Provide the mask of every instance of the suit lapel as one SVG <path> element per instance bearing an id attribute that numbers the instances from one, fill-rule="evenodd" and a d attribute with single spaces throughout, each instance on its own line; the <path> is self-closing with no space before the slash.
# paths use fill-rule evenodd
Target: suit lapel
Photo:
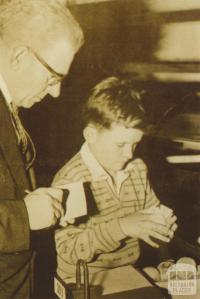
<path id="1" fill-rule="evenodd" d="M 29 188 L 30 186 L 29 182 L 20 150 L 18 144 L 16 135 L 11 119 L 10 114 L 3 98 L 0 93 L 0 146 L 4 155 L 6 162 L 7 160 L 8 167 L 12 176 L 12 177 L 16 184 L 21 194 L 22 193 L 23 193 L 25 189 Z"/>

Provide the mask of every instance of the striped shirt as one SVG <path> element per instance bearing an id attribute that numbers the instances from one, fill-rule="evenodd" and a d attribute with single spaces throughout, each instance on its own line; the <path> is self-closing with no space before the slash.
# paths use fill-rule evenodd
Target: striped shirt
<path id="1" fill-rule="evenodd" d="M 57 230 L 55 236 L 58 266 L 57 273 L 64 280 L 75 275 L 75 266 L 78 259 L 87 260 L 90 273 L 98 272 L 103 269 L 116 267 L 136 263 L 140 253 L 138 239 L 134 238 L 127 238 L 124 234 L 119 223 L 119 219 L 142 209 L 157 205 L 159 202 L 153 191 L 150 187 L 147 177 L 147 169 L 144 163 L 141 159 L 135 159 L 128 164 L 125 170 L 119 172 L 118 176 L 118 180 L 115 187 L 112 185 L 112 181 L 108 174 L 103 169 L 89 150 L 89 148 L 84 144 L 80 151 L 59 171 L 55 177 L 52 185 L 54 186 L 81 181 L 89 187 L 90 192 L 86 192 L 89 214 L 87 219 L 78 224 L 69 225 L 65 228 Z M 93 209 L 89 208 L 92 203 Z"/>

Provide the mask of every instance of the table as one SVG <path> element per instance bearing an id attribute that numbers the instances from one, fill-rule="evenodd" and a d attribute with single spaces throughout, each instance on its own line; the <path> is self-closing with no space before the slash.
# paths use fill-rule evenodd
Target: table
<path id="1" fill-rule="evenodd" d="M 170 296 L 166 296 L 167 292 L 158 287 L 154 285 L 145 278 L 140 271 L 136 269 L 131 266 L 125 266 L 117 268 L 100 272 L 90 278 L 90 285 L 101 285 L 103 289 L 102 299 L 151 299 L 149 298 L 156 299 L 171 298 Z"/>
<path id="2" fill-rule="evenodd" d="M 154 287 L 145 287 L 147 288 L 135 289 L 137 290 L 124 291 L 120 293 L 116 293 L 102 296 L 102 299 L 151 299 L 149 298 L 156 299 L 160 299 L 171 298 L 167 293 L 165 297 L 165 291 L 164 294 L 161 290 Z"/>
<path id="3" fill-rule="evenodd" d="M 94 292 L 91 294 L 90 299 L 154 299 L 162 299 L 171 298 L 167 293 L 167 291 L 154 285 L 150 282 L 143 276 L 141 272 L 131 266 L 124 266 L 113 269 L 105 270 L 89 276 L 89 280 L 90 286 L 101 286 L 102 292 L 98 293 Z M 72 287 L 71 283 L 75 283 L 74 279 L 69 279 L 64 282 L 59 278 L 57 278 L 57 286 L 54 290 L 58 289 L 56 293 L 60 299 L 65 299 L 72 298 L 70 290 Z M 75 298 L 83 298 L 83 295 L 82 295 Z M 91 291 L 95 289 L 91 287 Z"/>

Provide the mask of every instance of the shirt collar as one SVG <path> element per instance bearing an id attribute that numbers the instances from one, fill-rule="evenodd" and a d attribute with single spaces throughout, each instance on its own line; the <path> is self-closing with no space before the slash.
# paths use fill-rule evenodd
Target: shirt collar
<path id="1" fill-rule="evenodd" d="M 80 153 L 83 160 L 90 172 L 94 181 L 105 178 L 105 179 L 109 177 L 109 175 L 99 163 L 94 156 L 91 151 L 87 143 L 86 142 L 82 145 Z"/>
<path id="2" fill-rule="evenodd" d="M 0 89 L 4 97 L 6 102 L 7 102 L 7 103 L 9 107 L 12 102 L 12 98 L 7 86 L 5 80 L 4 80 L 2 75 L 1 74 L 0 72 Z"/>
<path id="3" fill-rule="evenodd" d="M 93 181 L 97 181 L 99 180 L 111 178 L 110 176 L 100 164 L 96 159 L 92 153 L 87 143 L 85 142 L 82 146 L 80 152 L 81 156 L 83 160 L 90 172 L 92 176 Z M 129 173 L 129 171 L 133 168 L 132 163 L 129 163 L 124 170 L 122 170 L 118 171 L 117 176 L 121 180 L 123 180 L 128 177 Z"/>

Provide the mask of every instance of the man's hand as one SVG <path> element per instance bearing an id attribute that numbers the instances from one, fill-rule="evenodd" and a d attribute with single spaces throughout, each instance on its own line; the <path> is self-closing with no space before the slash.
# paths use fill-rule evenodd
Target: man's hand
<path id="1" fill-rule="evenodd" d="M 173 236 L 174 232 L 177 227 L 175 223 L 176 219 L 176 216 L 169 216 L 165 222 L 166 223 L 161 223 L 159 219 L 157 220 L 153 213 L 149 213 L 148 209 L 140 211 L 139 211 L 130 215 L 120 219 L 120 224 L 123 231 L 127 236 L 141 239 L 153 247 L 154 247 L 158 248 L 159 246 L 156 242 L 152 241 L 151 237 L 152 237 L 165 242 L 169 242 Z"/>
<path id="2" fill-rule="evenodd" d="M 170 216 L 169 215 L 166 219 L 166 224 L 168 228 L 169 226 L 169 230 L 168 234 L 171 240 L 174 236 L 174 234 L 178 226 L 177 225 L 175 222 L 177 219 L 178 218 L 174 215 Z"/>
<path id="3" fill-rule="evenodd" d="M 54 188 L 39 188 L 34 191 L 28 194 L 24 199 L 25 204 L 28 212 L 29 221 L 31 230 L 37 230 L 49 227 L 55 224 L 59 218 L 63 216 L 62 200 L 63 194 L 62 190 Z"/>

